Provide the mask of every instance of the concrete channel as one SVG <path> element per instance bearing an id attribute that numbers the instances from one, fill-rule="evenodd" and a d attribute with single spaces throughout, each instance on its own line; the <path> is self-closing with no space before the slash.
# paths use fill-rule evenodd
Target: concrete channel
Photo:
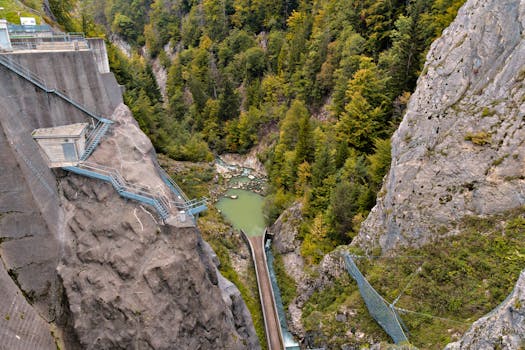
<path id="1" fill-rule="evenodd" d="M 254 236 L 248 236 L 241 230 L 243 236 L 249 244 L 254 262 L 261 304 L 263 312 L 267 342 L 268 342 L 268 350 L 281 350 L 285 349 L 284 342 L 281 330 L 278 313 L 267 264 L 264 245 L 266 232 L 262 235 Z"/>

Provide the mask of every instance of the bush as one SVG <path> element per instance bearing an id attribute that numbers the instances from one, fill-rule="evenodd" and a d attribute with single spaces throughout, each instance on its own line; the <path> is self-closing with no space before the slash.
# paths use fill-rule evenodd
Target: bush
<path id="1" fill-rule="evenodd" d="M 465 135 L 465 140 L 467 141 L 471 141 L 473 144 L 481 146 L 485 145 L 490 144 L 492 140 L 491 137 L 490 133 L 488 133 L 484 131 L 479 131 L 481 132 L 474 133 L 470 133 L 470 132 Z"/>

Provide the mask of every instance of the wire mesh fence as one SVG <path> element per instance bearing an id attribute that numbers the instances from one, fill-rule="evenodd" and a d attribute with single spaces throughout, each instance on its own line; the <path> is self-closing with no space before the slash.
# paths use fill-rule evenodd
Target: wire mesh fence
<path id="1" fill-rule="evenodd" d="M 397 344 L 409 341 L 403 329 L 401 320 L 397 314 L 393 306 L 389 305 L 377 292 L 369 283 L 363 275 L 355 263 L 351 255 L 344 251 L 343 255 L 345 266 L 348 272 L 357 283 L 360 293 L 368 309 L 370 314 L 392 339 Z"/>

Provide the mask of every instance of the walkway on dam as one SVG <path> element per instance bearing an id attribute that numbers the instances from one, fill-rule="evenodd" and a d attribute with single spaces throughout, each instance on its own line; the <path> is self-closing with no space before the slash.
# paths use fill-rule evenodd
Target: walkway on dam
<path id="1" fill-rule="evenodd" d="M 284 344 L 282 336 L 278 314 L 268 269 L 264 245 L 265 235 L 253 236 L 248 236 L 243 233 L 248 240 L 255 266 L 256 273 L 261 304 L 262 308 L 268 345 L 268 350 L 280 350 L 284 349 Z"/>

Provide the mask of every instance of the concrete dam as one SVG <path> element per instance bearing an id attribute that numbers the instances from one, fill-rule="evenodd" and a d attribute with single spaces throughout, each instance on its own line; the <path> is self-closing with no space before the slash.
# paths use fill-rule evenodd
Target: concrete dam
<path id="1" fill-rule="evenodd" d="M 50 169 L 41 151 L 31 135 L 33 130 L 89 121 L 87 114 L 59 96 L 45 91 L 0 64 L 0 259 L 0 329 L 1 349 L 35 349 L 120 348 L 124 349 L 199 348 L 258 349 L 259 345 L 249 313 L 237 289 L 218 272 L 211 249 L 194 226 L 182 227 L 164 222 L 151 207 L 123 198 L 107 183 L 59 169 Z M 90 158 L 99 164 L 118 169 L 129 183 L 138 183 L 165 194 L 172 191 L 160 172 L 152 144 L 140 130 L 130 111 L 122 102 L 122 90 L 109 68 L 103 40 L 89 40 L 89 48 L 68 50 L 25 50 L 2 54 L 3 58 L 32 72 L 49 87 L 57 88 L 86 108 L 113 121 L 114 125 Z"/>

